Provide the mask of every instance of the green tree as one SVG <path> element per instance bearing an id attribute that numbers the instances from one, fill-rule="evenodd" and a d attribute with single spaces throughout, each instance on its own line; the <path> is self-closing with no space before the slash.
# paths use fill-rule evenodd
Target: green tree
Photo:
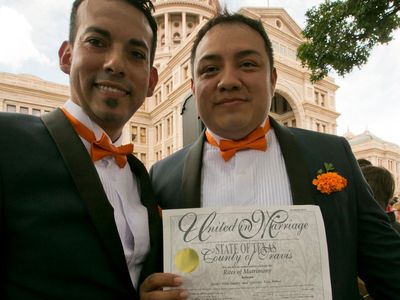
<path id="1" fill-rule="evenodd" d="M 393 39 L 392 32 L 396 29 L 400 27 L 400 0 L 326 0 L 321 5 L 312 8 L 306 12 L 307 23 L 303 33 L 306 39 L 304 43 L 299 46 L 297 54 L 303 65 L 309 67 L 312 73 L 310 78 L 312 82 L 318 81 L 328 75 L 329 71 L 334 70 L 342 76 L 348 73 L 355 67 L 359 67 L 367 62 L 369 56 L 374 45 L 379 44 L 387 43 Z"/>

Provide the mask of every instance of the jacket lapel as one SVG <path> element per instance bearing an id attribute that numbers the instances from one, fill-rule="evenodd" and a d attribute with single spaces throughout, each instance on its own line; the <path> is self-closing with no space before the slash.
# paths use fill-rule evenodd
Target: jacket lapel
<path id="1" fill-rule="evenodd" d="M 189 149 L 184 161 L 182 176 L 181 197 L 182 208 L 196 208 L 201 206 L 200 193 L 201 195 L 201 177 L 202 157 L 204 141 L 204 131 L 200 136 Z"/>
<path id="2" fill-rule="evenodd" d="M 81 198 L 86 205 L 91 219 L 98 232 L 104 246 L 110 253 L 120 274 L 123 274 L 124 278 L 130 279 L 129 273 L 127 267 L 122 246 L 114 219 L 113 209 L 107 198 L 100 180 L 88 152 L 79 137 L 75 132 L 70 123 L 60 109 L 57 109 L 52 112 L 42 116 L 42 120 L 54 141 L 72 177 Z"/>
<path id="3" fill-rule="evenodd" d="M 295 139 L 294 135 L 289 129 L 278 124 L 273 118 L 269 117 L 270 121 L 278 140 L 285 163 L 287 173 L 289 178 L 294 205 L 315 205 L 316 202 L 313 196 L 314 195 L 311 184 L 312 179 L 308 171 L 308 168 L 303 153 Z"/>
<path id="4" fill-rule="evenodd" d="M 128 160 L 132 173 L 135 174 L 138 183 L 141 202 L 147 208 L 150 240 L 150 252 L 143 267 L 139 281 L 140 284 L 147 276 L 156 271 L 162 272 L 162 232 L 161 219 L 158 213 L 158 209 L 154 197 L 149 176 L 147 171 L 141 162 L 132 155 L 128 155 Z"/>

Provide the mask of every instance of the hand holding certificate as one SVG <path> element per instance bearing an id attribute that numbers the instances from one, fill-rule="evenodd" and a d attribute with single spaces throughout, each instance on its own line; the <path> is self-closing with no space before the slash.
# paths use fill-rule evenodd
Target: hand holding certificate
<path id="1" fill-rule="evenodd" d="M 251 208 L 228 208 L 212 209 L 208 208 L 167 210 L 163 211 L 164 235 L 164 271 L 183 276 L 183 288 L 188 290 L 190 299 L 331 299 L 331 288 L 329 274 L 329 267 L 324 226 L 319 208 L 314 206 L 290 206 L 285 207 Z"/>

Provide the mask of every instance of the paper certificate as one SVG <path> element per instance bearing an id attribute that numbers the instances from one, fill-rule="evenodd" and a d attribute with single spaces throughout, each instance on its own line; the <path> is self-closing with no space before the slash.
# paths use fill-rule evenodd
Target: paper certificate
<path id="1" fill-rule="evenodd" d="M 189 293 L 189 299 L 203 300 L 222 299 L 332 299 L 326 238 L 322 217 L 318 206 L 293 206 L 258 208 L 204 208 L 167 210 L 163 210 L 164 250 L 164 271 L 181 275 L 184 279 L 183 286 Z"/>

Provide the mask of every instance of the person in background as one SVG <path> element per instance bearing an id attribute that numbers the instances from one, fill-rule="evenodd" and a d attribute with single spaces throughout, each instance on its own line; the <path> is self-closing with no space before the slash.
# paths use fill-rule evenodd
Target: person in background
<path id="1" fill-rule="evenodd" d="M 383 210 L 386 211 L 389 205 L 389 200 L 393 197 L 395 189 L 395 182 L 392 174 L 386 168 L 377 166 L 370 165 L 366 165 L 361 168 L 363 174 L 367 182 L 371 189 L 375 199 Z M 386 213 L 389 218 L 392 226 L 396 231 L 400 233 L 400 223 L 396 222 L 395 212 L 393 210 Z"/>
<path id="2" fill-rule="evenodd" d="M 389 200 L 389 202 L 387 210 L 388 212 L 392 211 L 392 208 L 394 204 L 398 202 L 398 197 L 393 197 L 393 198 Z"/>
<path id="3" fill-rule="evenodd" d="M 194 41 L 191 54 L 192 76 L 192 92 L 196 102 L 198 113 L 206 128 L 197 141 L 155 164 L 150 171 L 156 198 L 162 209 L 194 208 L 201 207 L 293 205 L 318 205 L 321 211 L 326 232 L 333 300 L 359 299 L 357 275 L 364 279 L 371 294 L 378 299 L 400 299 L 400 237 L 392 228 L 387 217 L 373 198 L 348 143 L 344 138 L 295 128 L 289 128 L 279 125 L 269 114 L 271 103 L 277 80 L 277 72 L 274 66 L 272 45 L 261 22 L 239 14 L 222 13 L 211 19 L 200 29 Z M 157 273 L 149 276 L 141 286 L 142 299 L 186 299 L 189 295 L 181 286 L 182 278 L 175 274 Z M 165 286 L 175 287 L 173 290 L 161 290 Z"/>
<path id="4" fill-rule="evenodd" d="M 392 211 L 394 212 L 395 218 L 398 223 L 400 223 L 400 202 L 396 202 L 392 207 Z"/>
<path id="5" fill-rule="evenodd" d="M 64 105 L 41 118 L 19 114 L 0 113 L 0 186 L 1 298 L 9 300 L 83 300 L 127 300 L 138 299 L 137 290 L 142 279 L 151 273 L 161 269 L 161 225 L 148 174 L 142 163 L 132 155 L 133 144 L 122 145 L 122 128 L 143 103 L 146 97 L 152 95 L 158 76 L 153 64 L 157 35 L 157 26 L 152 14 L 153 7 L 150 0 L 75 0 L 72 7 L 69 40 L 62 44 L 59 51 L 60 69 L 70 77 L 70 99 Z"/>
<path id="6" fill-rule="evenodd" d="M 364 166 L 372 165 L 372 164 L 369 160 L 362 158 L 361 159 L 357 159 L 357 162 L 360 167 L 360 168 Z"/>

